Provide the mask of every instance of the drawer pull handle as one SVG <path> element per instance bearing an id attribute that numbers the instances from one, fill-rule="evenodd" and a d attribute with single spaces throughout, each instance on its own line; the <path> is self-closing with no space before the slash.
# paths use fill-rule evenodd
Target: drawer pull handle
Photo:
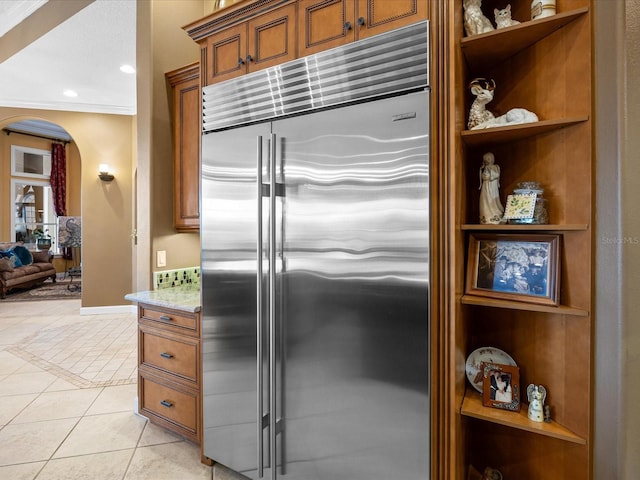
<path id="1" fill-rule="evenodd" d="M 160 356 L 167 359 L 170 359 L 174 357 L 172 354 L 164 352 L 160 353 Z"/>
<path id="2" fill-rule="evenodd" d="M 172 402 L 165 400 L 163 400 L 159 403 L 162 405 L 168 408 L 169 408 L 173 407 L 173 403 L 170 403 Z"/>
<path id="3" fill-rule="evenodd" d="M 158 317 L 163 321 L 167 321 L 168 322 L 173 320 L 172 317 L 163 315 L 163 316 Z"/>

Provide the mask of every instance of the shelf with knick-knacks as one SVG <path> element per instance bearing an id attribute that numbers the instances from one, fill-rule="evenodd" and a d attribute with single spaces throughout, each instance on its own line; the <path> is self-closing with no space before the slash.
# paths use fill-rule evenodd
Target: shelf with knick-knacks
<path id="1" fill-rule="evenodd" d="M 527 48 L 590 11 L 587 6 L 566 12 L 559 12 L 552 16 L 529 21 L 523 21 L 518 24 L 463 38 L 460 44 L 461 50 L 468 66 L 471 70 L 488 69 Z"/>

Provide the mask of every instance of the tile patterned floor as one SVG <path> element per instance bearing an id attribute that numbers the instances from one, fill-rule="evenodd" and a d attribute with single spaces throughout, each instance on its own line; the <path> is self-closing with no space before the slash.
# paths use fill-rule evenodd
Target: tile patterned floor
<path id="1" fill-rule="evenodd" d="M 136 393 L 136 364 L 137 352 L 135 314 L 79 316 L 80 300 L 0 303 L 0 465 L 0 479 L 25 480 L 206 480 L 226 478 L 215 473 L 219 469 L 201 465 L 198 447 L 150 423 L 133 412 Z"/>

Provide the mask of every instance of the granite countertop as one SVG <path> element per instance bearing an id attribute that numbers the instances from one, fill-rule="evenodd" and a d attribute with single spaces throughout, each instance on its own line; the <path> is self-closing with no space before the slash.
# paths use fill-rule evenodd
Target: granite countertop
<path id="1" fill-rule="evenodd" d="M 127 294 L 124 298 L 130 301 L 180 310 L 193 313 L 200 311 L 201 307 L 200 284 L 187 284 L 189 285 L 179 286 L 154 290 L 137 292 Z"/>

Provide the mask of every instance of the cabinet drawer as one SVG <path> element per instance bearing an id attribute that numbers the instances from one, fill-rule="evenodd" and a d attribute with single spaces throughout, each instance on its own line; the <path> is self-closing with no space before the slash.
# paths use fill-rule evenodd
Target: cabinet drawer
<path id="1" fill-rule="evenodd" d="M 142 323 L 177 332 L 193 335 L 199 333 L 199 329 L 198 314 L 186 312 L 181 312 L 170 309 L 165 309 L 155 306 L 151 307 L 147 305 L 140 305 L 139 310 L 139 318 Z"/>
<path id="2" fill-rule="evenodd" d="M 197 434 L 198 400 L 197 393 L 184 389 L 179 390 L 168 385 L 161 384 L 149 378 L 142 376 L 140 377 L 141 411 L 147 411 L 172 423 L 194 434 Z"/>
<path id="3" fill-rule="evenodd" d="M 197 364 L 199 357 L 199 343 L 197 339 L 167 334 L 140 326 L 139 333 L 140 363 L 152 367 L 157 368 L 166 372 L 183 378 L 195 383 L 198 382 L 198 371 Z"/>

